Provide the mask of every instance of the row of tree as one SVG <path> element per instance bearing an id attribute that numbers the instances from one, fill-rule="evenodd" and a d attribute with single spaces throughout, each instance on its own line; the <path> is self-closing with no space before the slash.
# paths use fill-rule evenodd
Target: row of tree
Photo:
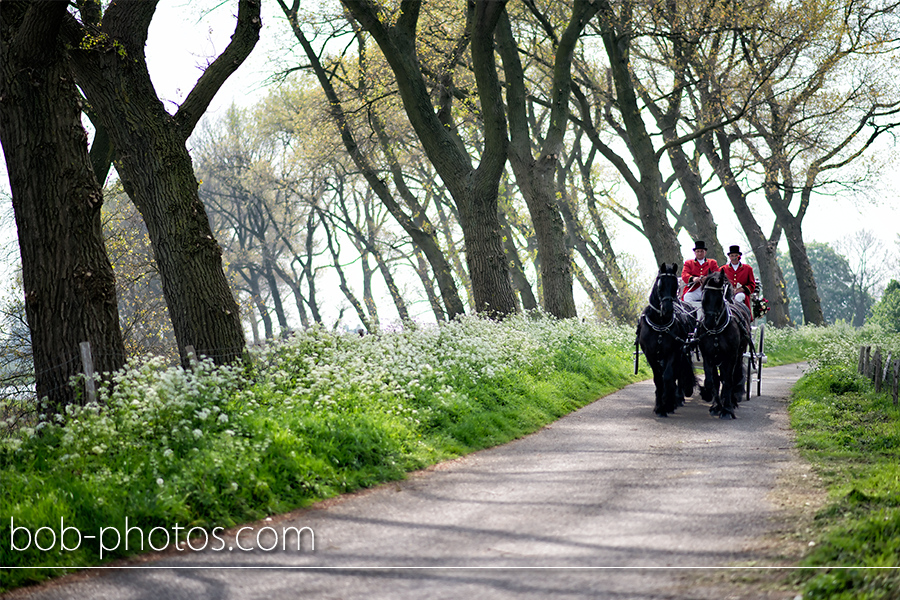
<path id="1" fill-rule="evenodd" d="M 277 0 L 303 59 L 281 77 L 304 71 L 308 77 L 268 98 L 265 119 L 249 120 L 238 111 L 198 144 L 196 173 L 185 145 L 215 93 L 254 48 L 260 32 L 260 0 L 241 0 L 232 42 L 205 72 L 175 114 L 167 113 L 151 85 L 143 50 L 156 1 L 104 4 L 96 0 L 78 0 L 72 5 L 49 1 L 0 3 L 0 136 L 7 162 L 19 235 L 27 318 L 31 334 L 39 394 L 58 407 L 68 402 L 78 341 L 90 340 L 101 370 L 115 370 L 125 359 L 113 273 L 101 233 L 101 188 L 112 164 L 144 223 L 182 361 L 189 346 L 224 363 L 240 356 L 245 344 L 238 310 L 213 231 L 225 242 L 234 285 L 254 302 L 268 336 L 274 332 L 266 297 L 283 332 L 290 328 L 282 290 L 289 289 L 302 325 L 322 320 L 316 287 L 317 256 L 330 257 L 346 299 L 367 329 L 378 329 L 378 312 L 370 289 L 376 273 L 384 280 L 400 318 L 408 316 L 407 299 L 390 265 L 410 263 L 439 321 L 472 310 L 499 317 L 538 305 L 559 318 L 576 316 L 574 282 L 586 289 L 597 313 L 633 319 L 635 302 L 624 261 L 613 252 L 607 210 L 646 235 L 657 262 L 681 262 L 678 234 L 711 241 L 713 258 L 724 259 L 708 197 L 727 196 L 750 244 L 777 326 L 790 323 L 788 294 L 775 249 L 785 236 L 805 322 L 825 323 L 802 227 L 816 190 L 858 186 L 867 180 L 860 159 L 900 112 L 891 65 L 898 36 L 897 3 L 883 1 L 657 0 L 487 1 L 342 0 L 333 12 L 304 12 L 302 0 Z M 359 299 L 343 269 L 348 241 L 359 257 L 364 291 Z M 762 230 L 758 195 L 776 218 L 771 233 Z M 80 119 L 84 110 L 97 130 L 90 149 Z M 537 298 L 527 274 L 535 266 Z"/>
<path id="2" fill-rule="evenodd" d="M 436 191 L 428 184 L 444 176 L 475 181 L 475 171 L 450 173 L 433 165 L 490 164 L 490 127 L 482 107 L 488 101 L 505 109 L 509 165 L 497 178 L 497 221 L 474 221 L 498 233 L 515 302 L 528 309 L 537 304 L 524 267 L 533 258 L 540 305 L 560 317 L 569 314 L 574 278 L 588 292 L 597 314 L 632 319 L 636 303 L 610 242 L 601 208 L 611 209 L 648 236 L 658 258 L 679 231 L 712 241 L 714 257 L 724 258 L 706 197 L 724 191 L 744 227 L 770 303 L 773 324 L 830 321 L 816 288 L 814 262 L 802 237 L 802 220 L 818 187 L 859 185 L 869 172 L 846 172 L 828 180 L 821 175 L 851 164 L 889 127 L 897 105 L 880 101 L 892 88 L 877 54 L 891 51 L 894 5 L 853 3 L 820 5 L 624 3 L 618 25 L 631 34 L 610 48 L 609 13 L 597 12 L 599 4 L 510 4 L 494 30 L 499 87 L 479 87 L 475 54 L 465 54 L 480 13 L 459 3 L 397 4 L 392 11 L 373 3 L 347 2 L 344 12 L 313 17 L 281 2 L 314 81 L 285 86 L 260 106 L 260 116 L 231 114 L 231 139 L 250 139 L 234 122 L 252 120 L 250 129 L 285 146 L 266 150 L 282 164 L 301 147 L 318 149 L 300 170 L 309 187 L 292 198 L 291 183 L 270 175 L 254 198 L 259 203 L 267 190 L 281 190 L 280 211 L 266 210 L 269 219 L 290 214 L 294 225 L 273 225 L 274 232 L 324 230 L 345 297 L 368 329 L 373 325 L 369 255 L 379 264 L 400 316 L 408 313 L 387 263 L 429 261 L 433 273 L 454 277 L 430 277 L 427 269 L 416 270 L 438 320 L 462 305 L 454 281 L 461 281 L 472 304 L 478 284 L 462 267 L 453 238 L 437 239 L 459 225 L 467 250 L 475 233 L 466 236 L 467 192 L 447 186 Z M 267 283 L 279 322 L 285 321 L 277 285 L 287 286 L 294 295 L 302 324 L 309 322 L 302 287 L 314 298 L 313 241 L 279 250 L 284 241 L 264 242 L 264 221 L 228 208 L 224 239 L 237 235 L 242 249 L 261 243 L 268 258 L 284 255 L 293 273 L 252 266 L 240 278 L 262 312 L 261 282 Z M 347 233 L 362 259 L 363 302 L 353 295 L 334 249 L 338 239 L 329 229 Z M 616 201 L 596 162 L 598 155 L 607 159 L 634 194 L 640 210 L 630 213 L 627 200 Z M 854 322 L 861 322 L 871 301 L 870 290 L 849 286 Z M 777 217 L 770 236 L 762 234 L 762 212 L 747 198 L 761 194 Z M 391 238 L 386 244 L 393 253 L 405 232 L 409 251 L 386 261 L 375 245 L 379 232 Z M 220 208 L 238 196 L 220 189 L 233 185 L 219 180 L 204 201 Z M 407 118 L 411 110 L 432 111 L 450 136 L 437 144 L 426 114 Z M 615 80 L 613 58 L 628 55 L 627 79 Z M 789 221 L 788 255 L 775 252 Z M 252 158 L 218 162 L 251 170 Z M 387 232 L 386 210 L 404 232 Z M 341 54 L 327 52 L 341 36 Z M 566 94 L 572 97 L 572 111 L 564 111 Z M 552 258 L 561 239 L 561 262 Z M 494 290 L 487 297 L 506 297 L 506 292 Z M 357 196 L 348 212 L 347 193 Z M 642 110 L 656 121 L 644 124 Z M 247 180 L 232 172 L 228 181 Z M 330 119 L 336 134 L 322 124 Z M 802 188 L 791 183 L 803 175 Z"/>
<path id="3" fill-rule="evenodd" d="M 515 260 L 503 260 L 504 224 L 498 201 L 508 184 L 507 160 L 534 230 L 542 306 L 558 317 L 573 316 L 573 273 L 589 268 L 598 291 L 610 305 L 621 296 L 615 255 L 607 252 L 602 221 L 589 241 L 571 215 L 574 195 L 583 200 L 596 194 L 599 160 L 613 166 L 635 202 L 622 199 L 612 205 L 622 218 L 646 236 L 658 262 L 680 262 L 679 231 L 712 242 L 712 257 L 724 260 L 708 198 L 712 194 L 727 196 L 749 243 L 771 306 L 770 320 L 779 327 L 790 323 L 789 299 L 776 248 L 785 237 L 805 322 L 825 323 L 801 225 L 818 191 L 864 186 L 874 165 L 859 160 L 880 136 L 894 127 L 900 106 L 891 62 L 898 37 L 897 2 L 745 2 L 654 0 L 496 3 L 344 1 L 339 12 L 314 18 L 282 0 L 280 5 L 307 60 L 301 67 L 315 74 L 352 162 L 415 242 L 418 227 L 400 212 L 411 153 L 422 151 L 445 186 L 459 214 L 476 308 L 504 314 L 517 309 Z M 760 224 L 767 220 L 754 196 L 764 200 L 776 223 L 768 234 Z M 399 126 L 413 129 L 391 130 L 389 116 L 400 108 L 408 119 Z M 571 175 L 581 173 L 583 184 L 574 186 Z M 431 264 L 436 271 L 444 268 L 438 258 Z"/>

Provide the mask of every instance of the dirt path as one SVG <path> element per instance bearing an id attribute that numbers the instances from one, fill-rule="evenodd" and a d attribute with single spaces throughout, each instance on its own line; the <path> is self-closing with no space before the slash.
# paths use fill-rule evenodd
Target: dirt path
<path id="1" fill-rule="evenodd" d="M 798 552 L 806 543 L 795 519 L 811 512 L 791 487 L 809 473 L 796 456 L 785 410 L 790 387 L 802 373 L 797 365 L 765 369 L 762 396 L 740 405 L 737 421 L 709 417 L 706 404 L 694 399 L 667 420 L 652 415 L 653 385 L 647 381 L 614 393 L 524 439 L 411 475 L 408 479 L 252 525 L 242 533 L 242 545 L 249 548 L 262 528 L 309 527 L 314 533 L 315 551 L 307 530 L 300 550 L 191 552 L 170 552 L 127 563 L 131 568 L 81 574 L 12 595 L 17 598 L 167 599 L 534 598 L 611 598 L 616 600 L 658 598 L 794 598 L 794 591 L 771 589 L 771 571 L 722 567 L 781 564 L 778 556 Z M 259 539 L 264 548 L 274 543 L 267 530 Z"/>

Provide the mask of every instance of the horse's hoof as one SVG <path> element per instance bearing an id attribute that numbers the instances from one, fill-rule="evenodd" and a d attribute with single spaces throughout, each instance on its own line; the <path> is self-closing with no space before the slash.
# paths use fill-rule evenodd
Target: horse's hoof
<path id="1" fill-rule="evenodd" d="M 661 418 L 666 418 L 669 416 L 668 413 L 664 412 L 659 412 L 661 413 L 657 413 L 657 416 Z"/>
<path id="2" fill-rule="evenodd" d="M 736 419 L 736 417 L 733 413 L 723 412 L 719 415 L 720 420 L 721 419 L 728 419 L 729 417 L 732 419 Z"/>

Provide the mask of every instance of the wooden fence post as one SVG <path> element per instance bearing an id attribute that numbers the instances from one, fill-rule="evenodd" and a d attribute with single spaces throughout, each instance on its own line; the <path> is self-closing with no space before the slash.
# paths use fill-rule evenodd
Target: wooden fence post
<path id="1" fill-rule="evenodd" d="M 900 359 L 895 359 L 893 366 L 893 381 L 892 385 L 893 401 L 894 406 L 898 406 L 898 391 L 900 391 L 900 370 Z"/>
<path id="2" fill-rule="evenodd" d="M 94 379 L 94 369 L 90 342 L 86 341 L 80 343 L 80 350 L 85 380 L 85 390 L 87 401 L 94 404 L 97 400 L 96 383 Z"/>
<path id="3" fill-rule="evenodd" d="M 887 386 L 889 381 L 890 371 L 892 364 L 892 352 L 889 351 L 887 357 L 883 363 L 882 380 L 885 387 Z"/>
<path id="4" fill-rule="evenodd" d="M 865 346 L 860 346 L 859 356 L 858 363 L 858 374 L 863 375 L 865 372 Z"/>
<path id="5" fill-rule="evenodd" d="M 881 349 L 877 347 L 873 358 L 873 368 L 872 377 L 875 387 L 875 392 L 881 392 L 883 372 Z"/>
<path id="6" fill-rule="evenodd" d="M 867 378 L 871 379 L 871 346 L 866 346 L 865 349 L 864 372 L 863 373 Z"/>
<path id="7" fill-rule="evenodd" d="M 187 355 L 189 363 L 192 369 L 197 366 L 198 362 L 195 351 L 193 345 L 185 345 L 185 351 Z"/>

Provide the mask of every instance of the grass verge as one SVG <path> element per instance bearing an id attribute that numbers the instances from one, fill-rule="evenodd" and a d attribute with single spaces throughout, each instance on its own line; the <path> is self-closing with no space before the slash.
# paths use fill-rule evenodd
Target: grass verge
<path id="1" fill-rule="evenodd" d="M 633 329 L 521 316 L 499 323 L 471 317 L 440 327 L 423 327 L 375 336 L 340 335 L 316 329 L 300 333 L 289 342 L 256 352 L 249 368 L 217 368 L 205 362 L 190 372 L 149 360 L 114 375 L 115 386 L 103 386 L 100 404 L 69 408 L 65 415 L 43 415 L 36 427 L 9 428 L 0 439 L 0 566 L 21 568 L 0 570 L 0 591 L 145 550 L 164 546 L 190 530 L 214 538 L 221 529 L 304 506 L 318 500 L 404 476 L 409 471 L 520 437 L 597 398 L 649 374 L 646 365 L 638 376 L 633 376 Z"/>
<path id="2" fill-rule="evenodd" d="M 798 447 L 828 487 L 830 501 L 816 516 L 817 540 L 799 566 L 826 568 L 795 571 L 793 578 L 803 586 L 803 599 L 890 600 L 900 598 L 900 491 L 900 412 L 886 392 L 876 394 L 870 381 L 856 374 L 855 354 L 851 352 L 860 343 L 877 342 L 896 356 L 900 345 L 896 336 L 882 336 L 874 341 L 860 332 L 852 338 L 853 344 L 841 339 L 830 347 L 844 346 L 846 350 L 824 358 L 796 385 L 790 411 L 792 427 L 796 430 Z"/>

